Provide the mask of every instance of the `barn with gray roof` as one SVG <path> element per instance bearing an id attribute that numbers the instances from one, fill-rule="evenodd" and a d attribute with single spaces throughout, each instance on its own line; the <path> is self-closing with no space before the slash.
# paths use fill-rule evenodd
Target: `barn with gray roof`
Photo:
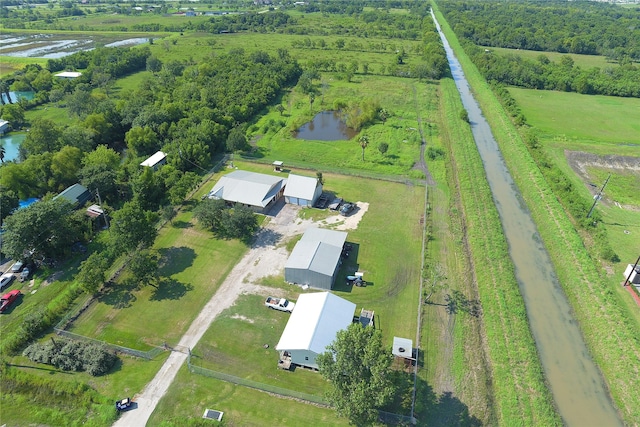
<path id="1" fill-rule="evenodd" d="M 285 266 L 285 281 L 296 284 L 307 285 L 313 288 L 328 290 L 332 288 L 340 266 L 342 250 L 347 237 L 346 232 L 317 228 L 308 228 L 294 248 Z"/>
<path id="2" fill-rule="evenodd" d="M 237 170 L 220 178 L 208 195 L 208 198 L 221 199 L 234 204 L 241 204 L 249 207 L 259 213 L 265 213 L 282 197 L 287 180 L 281 177 L 239 170 Z"/>
<path id="3" fill-rule="evenodd" d="M 303 206 L 312 207 L 322 193 L 322 185 L 317 178 L 308 177 L 294 174 L 289 174 L 286 187 L 284 193 L 286 203 Z"/>

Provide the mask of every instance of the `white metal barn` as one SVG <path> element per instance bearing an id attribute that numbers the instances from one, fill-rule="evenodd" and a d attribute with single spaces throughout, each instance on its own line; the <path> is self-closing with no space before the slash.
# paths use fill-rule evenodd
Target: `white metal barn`
<path id="1" fill-rule="evenodd" d="M 322 185 L 317 178 L 313 178 L 299 175 L 289 174 L 286 187 L 284 193 L 286 203 L 303 206 L 312 207 L 315 203 L 322 193 Z"/>
<path id="2" fill-rule="evenodd" d="M 317 228 L 308 228 L 294 248 L 285 265 L 285 282 L 306 285 L 318 289 L 331 290 L 339 269 L 343 246 L 347 237 L 346 232 Z"/>
<path id="3" fill-rule="evenodd" d="M 163 151 L 158 151 L 155 153 L 140 164 L 142 166 L 153 168 L 155 171 L 161 166 L 165 164 L 167 156 Z"/>
<path id="4" fill-rule="evenodd" d="M 347 328 L 353 321 L 356 304 L 328 292 L 301 294 L 277 345 L 275 349 L 281 353 L 281 358 L 290 358 L 291 363 L 300 366 L 317 369 L 316 357 L 326 351 L 326 347 L 334 341 L 339 331 Z"/>
<path id="5" fill-rule="evenodd" d="M 266 213 L 276 201 L 282 197 L 285 186 L 287 183 L 287 179 L 275 176 L 239 170 L 237 170 L 220 178 L 208 195 L 209 198 L 222 199 L 228 202 L 245 205 L 260 213 Z"/>

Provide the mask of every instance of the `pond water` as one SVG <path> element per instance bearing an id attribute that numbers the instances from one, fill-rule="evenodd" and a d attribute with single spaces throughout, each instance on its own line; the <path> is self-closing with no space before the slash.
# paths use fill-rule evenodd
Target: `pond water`
<path id="1" fill-rule="evenodd" d="M 26 138 L 26 134 L 21 134 L 11 133 L 0 138 L 0 145 L 4 146 L 5 150 L 5 154 L 4 159 L 5 162 L 18 159 L 18 151 L 21 144 L 24 140 Z"/>
<path id="2" fill-rule="evenodd" d="M 27 100 L 31 100 L 34 98 L 34 94 L 36 94 L 32 91 L 10 91 L 9 94 L 11 102 L 14 103 L 18 101 L 19 99 L 23 98 Z M 7 97 L 6 93 L 2 93 L 1 95 L 3 104 L 4 103 L 9 103 Z"/>
<path id="3" fill-rule="evenodd" d="M 348 127 L 340 117 L 338 111 L 324 111 L 317 114 L 312 120 L 298 129 L 294 136 L 298 139 L 328 141 L 349 140 L 359 133 L 353 129 Z"/>
<path id="4" fill-rule="evenodd" d="M 123 35 L 86 35 L 76 36 L 72 39 L 68 38 L 68 35 L 58 34 L 6 34 L 0 36 L 0 55 L 19 57 L 32 57 L 52 59 L 57 59 L 81 51 L 91 50 L 102 45 L 109 47 L 126 46 L 132 46 L 149 42 L 147 38 L 128 38 Z"/>

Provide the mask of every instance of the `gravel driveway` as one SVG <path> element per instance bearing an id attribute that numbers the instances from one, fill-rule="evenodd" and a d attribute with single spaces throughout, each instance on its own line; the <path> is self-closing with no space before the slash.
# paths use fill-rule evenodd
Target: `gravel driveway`
<path id="1" fill-rule="evenodd" d="M 134 396 L 134 404 L 132 409 L 122 414 L 113 427 L 132 427 L 145 426 L 156 406 L 168 389 L 180 368 L 186 361 L 189 349 L 194 348 L 215 318 L 223 311 L 232 306 L 240 294 L 266 294 L 271 289 L 256 284 L 258 280 L 264 277 L 280 274 L 283 270 L 289 254 L 283 243 L 296 235 L 303 233 L 311 225 L 322 226 L 335 224 L 334 228 L 344 230 L 355 229 L 368 207 L 367 203 L 358 202 L 356 211 L 348 217 L 332 216 L 316 224 L 312 221 L 298 218 L 299 207 L 281 202 L 272 209 L 276 216 L 270 216 L 268 224 L 260 230 L 252 247 L 232 270 L 220 287 L 193 322 L 172 353 L 155 376 L 140 393 Z"/>

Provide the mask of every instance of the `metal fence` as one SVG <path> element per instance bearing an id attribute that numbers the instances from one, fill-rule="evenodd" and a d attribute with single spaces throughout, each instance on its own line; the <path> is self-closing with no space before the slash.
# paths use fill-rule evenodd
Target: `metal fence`
<path id="1" fill-rule="evenodd" d="M 188 365 L 189 369 L 192 373 L 209 377 L 255 389 L 279 395 L 309 402 L 315 404 L 329 407 L 330 405 L 326 400 L 318 396 L 312 395 L 291 390 L 238 377 L 194 365 L 191 362 L 190 356 L 188 359 Z"/>

